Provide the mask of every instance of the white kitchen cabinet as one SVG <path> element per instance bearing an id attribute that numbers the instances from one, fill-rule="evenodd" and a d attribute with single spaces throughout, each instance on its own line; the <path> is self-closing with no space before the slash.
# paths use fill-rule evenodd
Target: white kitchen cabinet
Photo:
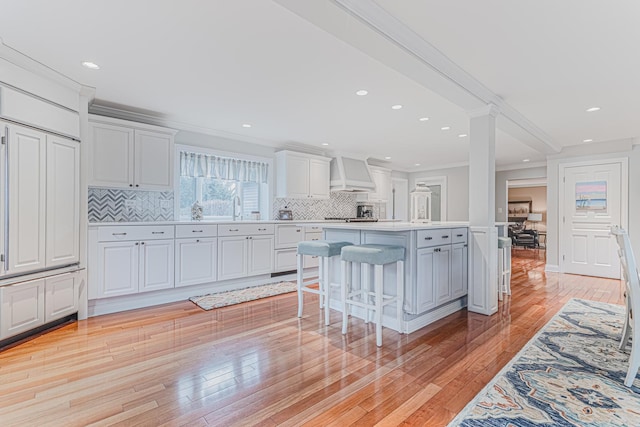
<path id="1" fill-rule="evenodd" d="M 468 248 L 466 243 L 460 243 L 451 245 L 451 298 L 453 299 L 458 298 L 467 294 L 468 272 Z"/>
<path id="2" fill-rule="evenodd" d="M 89 125 L 91 138 L 89 146 L 89 185 L 109 187 L 167 191 L 172 190 L 174 143 L 175 131 L 160 127 L 97 116 L 91 116 Z"/>
<path id="3" fill-rule="evenodd" d="M 90 294 L 89 298 L 101 298 L 138 293 L 139 265 L 139 242 L 135 241 L 125 241 L 123 242 L 103 242 L 98 244 L 97 259 L 98 272 L 95 295 Z"/>
<path id="4" fill-rule="evenodd" d="M 307 199 L 311 198 L 318 199 L 328 199 L 330 195 L 329 185 L 330 183 L 330 159 L 328 158 L 285 150 L 276 153 L 276 170 L 277 174 L 276 181 L 276 197 L 285 198 Z"/>
<path id="5" fill-rule="evenodd" d="M 309 227 L 305 232 L 305 241 L 313 241 L 322 240 L 322 233 L 321 228 L 317 227 Z M 319 256 L 314 256 L 304 255 L 304 268 L 315 268 L 319 266 Z"/>
<path id="6" fill-rule="evenodd" d="M 271 235 L 254 235 L 252 236 L 244 236 L 222 237 L 218 238 L 218 280 L 225 280 L 255 275 L 271 273 L 273 269 L 274 249 L 274 237 Z"/>
<path id="7" fill-rule="evenodd" d="M 417 280 L 416 297 L 416 301 L 417 313 L 423 312 L 436 307 L 435 287 L 436 289 L 434 270 L 436 264 L 434 248 L 425 248 L 416 250 L 416 276 Z"/>
<path id="8" fill-rule="evenodd" d="M 373 202 L 387 202 L 390 196 L 391 186 L 391 170 L 384 168 L 374 166 L 370 166 L 371 175 L 376 187 L 375 191 L 368 193 L 368 197 L 367 200 Z"/>
<path id="9" fill-rule="evenodd" d="M 434 264 L 433 269 L 435 288 L 435 295 L 436 305 L 444 304 L 452 299 L 451 278 L 451 244 L 434 248 Z"/>
<path id="10" fill-rule="evenodd" d="M 45 320 L 45 278 L 36 280 L 0 287 L 0 339 L 7 338 L 28 331 L 44 324 Z"/>
<path id="11" fill-rule="evenodd" d="M 205 238 L 196 238 L 176 239 L 176 251 L 175 255 L 176 263 L 176 277 L 175 286 L 178 287 L 214 282 L 217 278 L 217 238 L 207 237 Z"/>
<path id="12" fill-rule="evenodd" d="M 274 271 L 279 272 L 293 270 L 297 269 L 297 246 L 298 242 L 305 240 L 305 231 L 303 227 L 290 224 L 277 224 L 275 230 L 275 242 L 274 265 Z"/>
<path id="13" fill-rule="evenodd" d="M 78 310 L 79 289 L 80 281 L 79 275 L 75 273 L 69 273 L 50 277 L 45 280 L 45 323 L 62 318 L 77 312 Z"/>
<path id="14" fill-rule="evenodd" d="M 47 176 L 46 191 L 46 267 L 70 265 L 79 262 L 79 239 L 80 225 L 79 212 L 80 188 L 79 184 L 80 154 L 80 146 L 78 142 L 72 140 L 51 135 L 47 135 L 47 165 L 46 172 Z"/>
<path id="15" fill-rule="evenodd" d="M 165 239 L 167 240 L 152 240 L 140 242 L 139 248 L 140 252 L 139 281 L 139 292 L 143 292 L 170 288 L 174 287 L 174 240 Z"/>
<path id="16" fill-rule="evenodd" d="M 42 132 L 16 125 L 8 125 L 8 138 L 5 148 L 5 154 L 8 158 L 8 169 L 9 183 L 8 187 L 9 219 L 8 237 L 9 243 L 8 253 L 4 255 L 8 258 L 6 274 L 15 274 L 44 269 L 46 265 L 45 254 L 46 177 L 46 135 Z"/>

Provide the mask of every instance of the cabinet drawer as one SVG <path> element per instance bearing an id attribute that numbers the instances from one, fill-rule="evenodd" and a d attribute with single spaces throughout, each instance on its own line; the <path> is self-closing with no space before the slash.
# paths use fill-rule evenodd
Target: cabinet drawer
<path id="1" fill-rule="evenodd" d="M 212 237 L 216 237 L 218 233 L 218 225 L 184 225 L 176 225 L 175 234 L 175 238 L 189 238 Z"/>
<path id="2" fill-rule="evenodd" d="M 174 238 L 174 225 L 160 226 L 139 226 L 118 226 L 98 227 L 98 241 L 102 242 L 115 241 L 147 240 L 164 239 L 169 239 Z"/>
<path id="3" fill-rule="evenodd" d="M 279 249 L 275 251 L 275 271 L 277 272 L 293 270 L 297 270 L 297 249 L 293 248 L 289 249 Z"/>
<path id="4" fill-rule="evenodd" d="M 304 240 L 304 229 L 301 227 L 293 225 L 277 225 L 275 232 L 276 236 L 276 240 L 275 245 L 276 249 L 296 247 L 297 243 Z"/>
<path id="5" fill-rule="evenodd" d="M 322 232 L 311 232 L 307 231 L 305 234 L 305 240 L 307 241 L 322 240 Z"/>
<path id="6" fill-rule="evenodd" d="M 450 244 L 452 240 L 452 229 L 433 229 L 431 230 L 419 230 L 417 233 L 417 248 L 435 246 L 439 246 L 445 244 Z"/>
<path id="7" fill-rule="evenodd" d="M 274 234 L 274 224 L 223 224 L 218 226 L 218 235 L 221 236 L 248 235 Z"/>
<path id="8" fill-rule="evenodd" d="M 457 228 L 451 230 L 452 242 L 453 243 L 467 243 L 467 228 Z"/>

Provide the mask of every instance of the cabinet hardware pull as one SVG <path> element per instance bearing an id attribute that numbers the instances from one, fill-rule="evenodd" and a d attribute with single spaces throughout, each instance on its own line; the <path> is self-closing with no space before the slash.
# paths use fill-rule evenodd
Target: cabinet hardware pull
<path id="1" fill-rule="evenodd" d="M 166 232 L 162 231 L 154 231 L 150 234 L 163 234 Z"/>
<path id="2" fill-rule="evenodd" d="M 296 232 L 301 232 L 301 229 L 296 229 Z"/>
<path id="3" fill-rule="evenodd" d="M 136 246 L 140 244 L 138 243 L 137 241 L 135 244 Z"/>
<path id="4" fill-rule="evenodd" d="M 201 233 L 204 231 L 202 230 L 192 230 L 193 233 Z"/>
<path id="5" fill-rule="evenodd" d="M 124 236 L 128 234 L 126 232 L 122 232 L 120 233 L 112 233 L 113 236 Z"/>
<path id="6" fill-rule="evenodd" d="M 464 247 L 468 247 L 468 245 L 466 244 L 464 244 Z"/>
<path id="7" fill-rule="evenodd" d="M 264 228 L 258 228 L 258 231 L 265 231 L 268 229 Z"/>
<path id="8" fill-rule="evenodd" d="M 314 238 L 316 239 L 312 239 L 312 241 L 317 241 L 320 239 Z"/>
<path id="9" fill-rule="evenodd" d="M 141 242 L 141 245 L 144 245 L 145 243 L 146 242 Z"/>
<path id="10" fill-rule="evenodd" d="M 442 238 L 445 239 L 449 238 L 449 235 L 443 235 Z"/>
<path id="11" fill-rule="evenodd" d="M 457 234 L 456 237 L 463 237 L 463 234 Z"/>
<path id="12" fill-rule="evenodd" d="M 426 237 L 425 236 L 425 240 L 432 240 L 432 237 L 430 236 Z"/>
<path id="13" fill-rule="evenodd" d="M 239 229 L 229 229 L 230 232 L 235 232 L 239 231 Z"/>
<path id="14" fill-rule="evenodd" d="M 439 252 L 442 250 L 440 248 L 436 248 L 435 247 L 434 252 Z"/>
<path id="15" fill-rule="evenodd" d="M 319 228 L 319 227 L 310 227 L 314 230 L 320 229 Z"/>
<path id="16" fill-rule="evenodd" d="M 129 184 L 130 187 L 133 187 L 133 184 Z"/>
<path id="17" fill-rule="evenodd" d="M 201 240 L 197 239 L 196 242 L 199 243 L 200 241 Z"/>
<path id="18" fill-rule="evenodd" d="M 137 187 L 139 187 L 139 184 L 134 185 Z"/>

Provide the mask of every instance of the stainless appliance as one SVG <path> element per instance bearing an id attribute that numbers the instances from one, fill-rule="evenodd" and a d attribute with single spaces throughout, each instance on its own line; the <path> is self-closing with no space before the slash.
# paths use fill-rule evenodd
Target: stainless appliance
<path id="1" fill-rule="evenodd" d="M 279 209 L 278 219 L 281 220 L 293 220 L 293 218 L 292 211 L 288 209 L 281 209 L 280 211 Z"/>
<path id="2" fill-rule="evenodd" d="M 359 218 L 373 218 L 373 205 L 362 204 L 357 206 L 357 213 L 356 217 Z"/>

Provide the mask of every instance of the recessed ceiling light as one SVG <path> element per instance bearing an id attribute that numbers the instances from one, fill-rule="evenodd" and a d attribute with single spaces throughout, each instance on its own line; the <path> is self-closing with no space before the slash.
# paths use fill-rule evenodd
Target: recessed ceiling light
<path id="1" fill-rule="evenodd" d="M 444 130 L 449 130 L 452 128 L 449 126 L 445 126 L 440 128 L 442 129 L 440 130 L 446 131 Z"/>
<path id="2" fill-rule="evenodd" d="M 584 139 L 583 142 L 586 143 L 593 142 L 593 139 Z"/>
<path id="3" fill-rule="evenodd" d="M 530 162 L 530 159 L 523 159 L 522 162 Z"/>
<path id="4" fill-rule="evenodd" d="M 323 143 L 320 145 L 324 146 L 328 146 L 330 144 L 328 143 Z"/>
<path id="5" fill-rule="evenodd" d="M 419 163 L 415 163 L 415 166 L 421 166 L 421 164 Z"/>
<path id="6" fill-rule="evenodd" d="M 403 106 L 399 104 L 395 104 L 397 105 L 393 105 L 391 108 L 395 110 L 399 110 L 399 109 L 403 108 Z"/>
<path id="7" fill-rule="evenodd" d="M 391 160 L 391 157 L 389 156 L 387 156 L 383 158 L 386 160 Z"/>
<path id="8" fill-rule="evenodd" d="M 357 92 L 356 90 L 356 95 L 361 96 L 365 96 L 369 93 L 368 92 L 367 90 L 358 90 Z"/>
<path id="9" fill-rule="evenodd" d="M 595 106 L 590 108 L 589 108 L 585 111 L 588 112 L 595 112 L 600 110 L 602 108 Z"/>
<path id="10" fill-rule="evenodd" d="M 459 134 L 458 136 L 459 138 L 463 138 L 469 136 L 466 134 Z"/>
<path id="11" fill-rule="evenodd" d="M 245 124 L 247 123 L 241 125 L 243 126 L 241 127 L 246 128 L 250 128 L 253 126 L 250 124 Z"/>
<path id="12" fill-rule="evenodd" d="M 429 119 L 429 117 L 423 117 L 419 118 L 419 121 L 424 122 L 424 121 L 428 121 Z"/>
<path id="13" fill-rule="evenodd" d="M 81 64 L 85 67 L 93 70 L 97 70 L 100 69 L 99 65 L 96 64 L 90 61 L 85 61 Z"/>

